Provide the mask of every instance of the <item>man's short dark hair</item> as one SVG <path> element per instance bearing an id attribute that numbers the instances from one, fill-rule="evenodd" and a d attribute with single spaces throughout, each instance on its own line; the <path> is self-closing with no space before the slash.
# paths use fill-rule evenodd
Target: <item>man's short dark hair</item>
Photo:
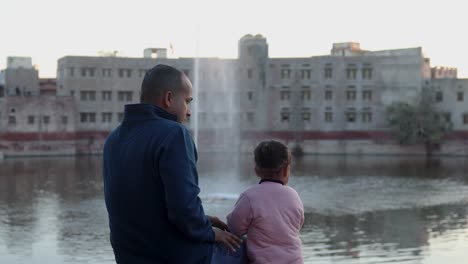
<path id="1" fill-rule="evenodd" d="M 145 75 L 141 85 L 140 103 L 154 103 L 167 91 L 171 91 L 177 94 L 181 89 L 183 85 L 183 79 L 184 73 L 176 68 L 166 65 L 162 64 L 158 64 L 148 71 Z"/>

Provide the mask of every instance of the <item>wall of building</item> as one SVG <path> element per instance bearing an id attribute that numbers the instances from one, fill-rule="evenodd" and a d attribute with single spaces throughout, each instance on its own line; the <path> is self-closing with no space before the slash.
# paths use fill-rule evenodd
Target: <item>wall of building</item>
<path id="1" fill-rule="evenodd" d="M 39 135 L 43 134 L 59 132 L 75 132 L 75 123 L 74 114 L 76 110 L 75 102 L 71 96 L 61 97 L 39 96 L 24 97 L 22 96 L 9 96 L 0 103 L 0 126 L 3 133 L 34 133 Z"/>
<path id="2" fill-rule="evenodd" d="M 16 95 L 29 96 L 34 96 L 39 95 L 39 84 L 38 71 L 32 68 L 8 68 L 4 70 L 5 78 L 5 82 L 6 94 L 12 96 Z"/>
<path id="3" fill-rule="evenodd" d="M 450 115 L 450 120 L 453 125 L 453 130 L 458 131 L 464 131 L 468 130 L 468 79 L 433 79 L 428 85 L 434 92 L 435 105 L 439 111 Z"/>
<path id="4" fill-rule="evenodd" d="M 94 57 L 74 56 L 63 57 L 58 61 L 56 95 L 42 96 L 32 98 L 21 96 L 0 97 L 0 132 L 4 135 L 3 140 L 20 142 L 21 137 L 29 138 L 31 145 L 37 138 L 26 133 L 42 134 L 52 142 L 55 136 L 61 135 L 64 140 L 75 140 L 71 153 L 98 152 L 108 132 L 117 127 L 123 118 L 124 104 L 139 103 L 141 83 L 146 72 L 157 64 L 167 64 L 182 70 L 192 81 L 194 88 L 192 111 L 199 114 L 191 117 L 187 125 L 193 131 L 197 128 L 198 138 L 203 145 L 200 149 L 209 151 L 233 149 L 243 149 L 246 143 L 250 147 L 248 133 L 261 134 L 269 138 L 271 132 L 286 136 L 287 142 L 303 142 L 305 151 L 313 153 L 335 153 L 360 152 L 403 153 L 403 148 L 377 142 L 386 130 L 385 110 L 392 102 L 401 101 L 416 103 L 419 98 L 422 87 L 432 87 L 443 94 L 443 100 L 437 102 L 438 109 L 451 113 L 455 131 L 468 131 L 464 116 L 468 109 L 458 98 L 460 91 L 467 92 L 468 80 L 430 80 L 430 60 L 424 57 L 421 48 L 374 51 L 360 50 L 359 43 L 336 43 L 330 55 L 301 58 L 269 58 L 267 39 L 260 35 L 246 35 L 238 41 L 239 57 L 235 59 L 203 58 L 189 58 L 169 59 L 165 56 L 154 58 Z M 14 86 L 32 87 L 38 83 L 36 69 L 13 68 L 11 72 L 12 80 L 28 81 Z M 36 120 L 41 120 L 44 115 L 50 116 L 50 123 L 46 126 L 27 123 L 30 115 L 37 115 Z M 67 125 L 59 123 L 64 113 L 69 116 Z M 17 117 L 17 125 L 8 124 L 11 115 Z M 364 146 L 362 151 L 357 151 L 359 144 Z M 466 134 L 461 134 L 460 140 L 464 140 Z M 242 142 L 235 140 L 242 138 Z"/>

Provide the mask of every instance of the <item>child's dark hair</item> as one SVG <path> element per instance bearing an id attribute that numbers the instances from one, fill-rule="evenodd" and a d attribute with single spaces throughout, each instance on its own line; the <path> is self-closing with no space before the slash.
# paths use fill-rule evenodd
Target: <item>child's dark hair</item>
<path id="1" fill-rule="evenodd" d="M 278 141 L 271 140 L 261 142 L 255 149 L 254 154 L 255 162 L 257 171 L 261 177 L 271 177 L 278 173 L 284 166 L 290 164 L 291 160 L 291 156 L 287 146 L 282 143 Z"/>

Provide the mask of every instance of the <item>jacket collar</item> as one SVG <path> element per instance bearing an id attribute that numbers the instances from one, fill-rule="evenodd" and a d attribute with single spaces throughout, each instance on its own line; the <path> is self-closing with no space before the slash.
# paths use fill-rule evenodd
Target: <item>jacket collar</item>
<path id="1" fill-rule="evenodd" d="M 284 183 L 282 181 L 274 179 L 270 179 L 264 178 L 266 179 L 260 179 L 262 180 L 258 183 L 261 184 L 264 182 L 271 182 L 278 183 L 282 185 L 284 185 Z"/>
<path id="2" fill-rule="evenodd" d="M 140 121 L 142 120 L 162 118 L 174 121 L 177 121 L 177 116 L 172 114 L 157 106 L 152 104 L 146 104 L 140 103 L 142 104 L 129 104 L 125 105 L 125 113 L 123 121 L 124 122 Z"/>

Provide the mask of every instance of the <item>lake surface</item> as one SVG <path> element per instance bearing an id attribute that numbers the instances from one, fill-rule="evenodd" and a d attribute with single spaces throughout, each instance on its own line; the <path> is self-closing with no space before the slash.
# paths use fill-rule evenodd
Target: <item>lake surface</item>
<path id="1" fill-rule="evenodd" d="M 307 156 L 293 161 L 290 184 L 301 195 L 306 211 L 306 220 L 301 233 L 305 263 L 401 263 L 434 264 L 444 263 L 456 264 L 468 263 L 468 158 L 443 158 L 429 161 L 416 157 L 379 157 Z M 0 161 L 0 263 L 113 263 L 113 254 L 108 239 L 109 233 L 103 195 L 101 156 L 74 158 L 45 158 L 11 159 Z M 234 204 L 238 195 L 249 186 L 258 182 L 253 170 L 252 156 L 246 154 L 236 159 L 227 154 L 200 154 L 199 166 L 201 196 L 207 213 L 224 218 Z"/>

